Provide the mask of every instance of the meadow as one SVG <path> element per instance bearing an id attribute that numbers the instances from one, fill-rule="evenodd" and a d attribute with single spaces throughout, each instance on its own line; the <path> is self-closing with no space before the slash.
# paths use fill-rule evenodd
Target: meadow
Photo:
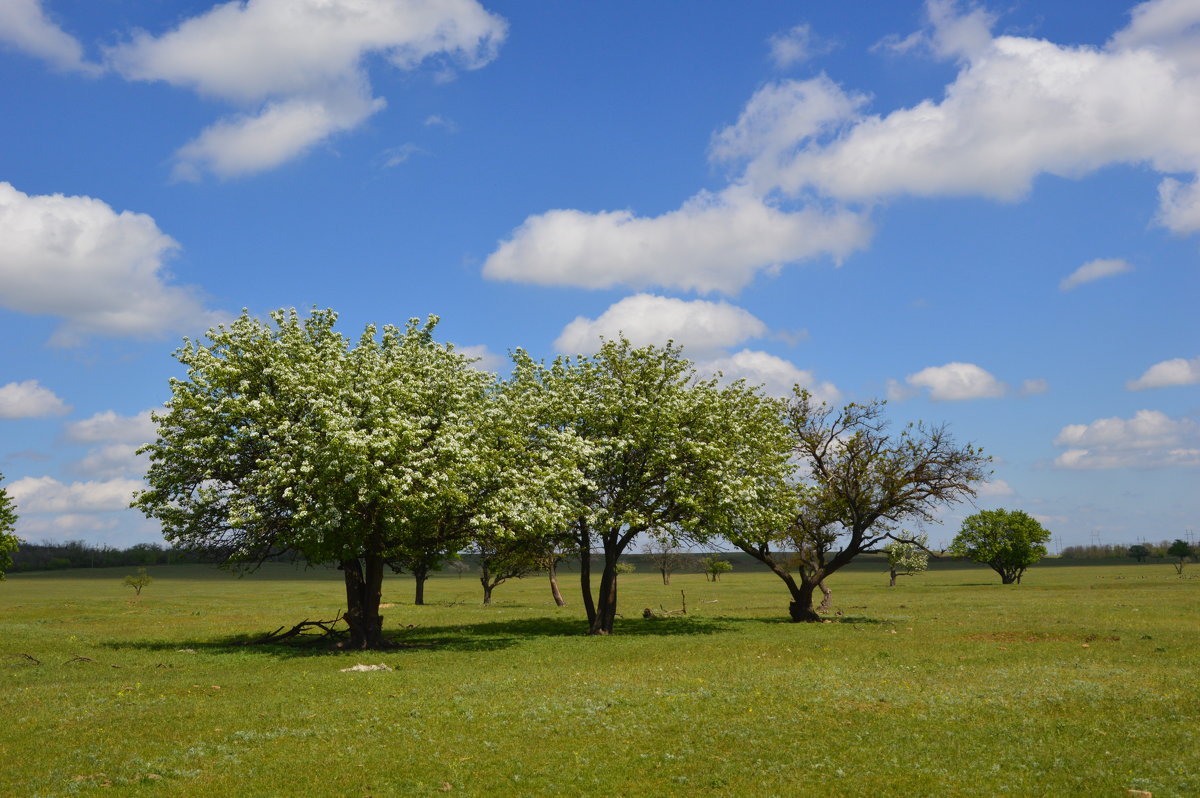
<path id="1" fill-rule="evenodd" d="M 345 598 L 339 572 L 274 565 L 242 579 L 199 565 L 153 567 L 140 600 L 120 581 L 132 568 L 12 575 L 0 585 L 1 796 L 126 795 L 251 796 L 557 795 L 1120 796 L 1133 787 L 1162 798 L 1200 795 L 1200 582 L 1198 565 L 1180 577 L 1160 563 L 1034 566 L 1019 586 L 1006 586 L 986 567 L 944 564 L 890 588 L 880 563 L 857 564 L 831 579 L 836 613 L 827 624 L 786 623 L 787 591 L 767 572 L 741 566 L 713 584 L 697 573 L 676 573 L 669 588 L 645 566 L 620 578 L 620 617 L 613 637 L 587 637 L 574 573 L 561 574 L 569 607 L 554 607 L 544 576 L 503 584 L 487 608 L 473 575 L 440 574 L 427 584 L 427 606 L 413 606 L 411 578 L 385 580 L 385 629 L 404 646 L 384 652 L 335 652 L 318 645 L 242 645 L 244 641 L 305 619 L 331 619 Z M 679 609 L 686 593 L 688 615 L 643 619 L 643 607 Z M 355 664 L 387 666 L 390 670 L 345 672 Z"/>

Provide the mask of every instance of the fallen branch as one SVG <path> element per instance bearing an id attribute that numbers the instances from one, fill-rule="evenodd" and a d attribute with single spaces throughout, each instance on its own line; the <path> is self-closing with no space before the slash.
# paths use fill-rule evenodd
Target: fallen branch
<path id="1" fill-rule="evenodd" d="M 38 665 L 42 664 L 40 660 L 27 653 L 13 653 L 9 654 L 4 654 L 0 656 L 9 657 L 23 658 L 33 663 Z"/>
<path id="2" fill-rule="evenodd" d="M 304 620 L 286 631 L 284 625 L 263 637 L 243 643 L 243 645 L 255 645 L 276 643 L 298 637 L 317 637 L 341 636 L 345 633 L 334 628 L 338 622 L 343 619 L 340 611 L 335 618 L 329 621 L 315 620 Z M 309 632 L 315 629 L 321 629 L 318 635 Z"/>

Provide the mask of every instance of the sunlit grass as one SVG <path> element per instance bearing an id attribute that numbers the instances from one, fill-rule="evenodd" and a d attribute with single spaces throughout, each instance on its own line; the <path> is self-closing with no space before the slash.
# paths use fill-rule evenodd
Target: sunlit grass
<path id="1" fill-rule="evenodd" d="M 120 580 L 128 570 L 15 575 L 0 586 L 0 673 L 4 723 L 0 731 L 0 795 L 164 794 L 213 796 L 474 794 L 963 795 L 1119 795 L 1132 786 L 1161 797 L 1200 794 L 1200 690 L 1200 580 L 1177 578 L 1167 564 L 1034 567 L 1020 586 L 1002 586 L 986 568 L 939 568 L 889 589 L 877 565 L 834 577 L 836 623 L 786 624 L 787 593 L 772 575 L 740 569 L 713 585 L 698 574 L 676 575 L 670 588 L 643 572 L 621 577 L 621 617 L 613 638 L 586 637 L 576 589 L 566 591 L 571 607 L 556 609 L 542 577 L 502 585 L 491 608 L 480 607 L 481 589 L 470 576 L 440 575 L 427 588 L 428 607 L 411 606 L 412 581 L 396 577 L 385 582 L 385 628 L 406 646 L 388 652 L 336 653 L 317 647 L 238 645 L 238 641 L 307 619 L 332 619 L 344 594 L 336 571 L 298 571 L 282 565 L 243 580 L 197 566 L 150 568 L 154 581 L 137 601 Z M 642 608 L 680 608 L 685 590 L 688 616 L 643 620 Z M 355 663 L 389 665 L 390 671 L 343 673 Z"/>

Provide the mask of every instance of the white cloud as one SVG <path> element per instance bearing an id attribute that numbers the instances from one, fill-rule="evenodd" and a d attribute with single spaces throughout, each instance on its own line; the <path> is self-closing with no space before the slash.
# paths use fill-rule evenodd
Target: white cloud
<path id="1" fill-rule="evenodd" d="M 164 260 L 180 246 L 158 228 L 151 216 L 125 211 L 118 213 L 101 200 L 83 196 L 27 195 L 0 181 L 0 305 L 23 313 L 57 315 L 66 321 L 55 333 L 52 343 L 71 346 L 88 334 L 149 337 L 168 331 L 193 332 L 206 329 L 225 317 L 205 310 L 192 289 L 167 284 L 164 279 Z"/>
<path id="2" fill-rule="evenodd" d="M 761 385 L 767 394 L 780 397 L 791 397 L 794 384 L 808 390 L 818 402 L 836 402 L 840 397 L 840 391 L 830 382 L 817 380 L 813 372 L 799 368 L 789 361 L 765 352 L 745 349 L 729 356 L 716 358 L 696 364 L 700 373 L 710 375 L 720 371 L 727 381 L 744 379 L 752 385 Z"/>
<path id="3" fill-rule="evenodd" d="M 928 389 L 930 398 L 934 400 L 964 400 L 1004 396 L 1007 387 L 988 372 L 975 364 L 956 362 L 937 367 L 929 367 L 908 376 L 904 379 L 911 387 Z"/>
<path id="4" fill-rule="evenodd" d="M 1049 390 L 1049 385 L 1048 381 L 1042 378 L 1030 378 L 1022 381 L 1020 388 L 1021 395 L 1026 396 L 1042 394 Z"/>
<path id="5" fill-rule="evenodd" d="M 937 55 L 959 59 L 962 68 L 941 97 L 877 116 L 858 112 L 863 100 L 823 79 L 802 84 L 786 81 L 763 88 L 750 103 L 769 96 L 770 114 L 745 114 L 735 127 L 740 140 L 765 142 L 761 149 L 742 148 L 746 179 L 759 195 L 776 189 L 795 196 L 812 190 L 842 201 L 870 201 L 893 195 L 940 196 L 977 195 L 1005 200 L 1020 199 L 1041 173 L 1076 179 L 1112 164 L 1146 165 L 1167 176 L 1161 186 L 1160 222 L 1179 233 L 1200 230 L 1200 190 L 1193 181 L 1188 187 L 1168 175 L 1195 175 L 1200 168 L 1200 140 L 1191 133 L 1200 126 L 1200 5 L 1194 0 L 1153 0 L 1134 9 L 1132 23 L 1102 48 L 1065 46 L 1041 39 L 990 35 L 991 17 L 977 9 L 960 14 L 951 2 L 928 2 L 930 30 L 906 44 L 925 42 Z"/>
<path id="6" fill-rule="evenodd" d="M 974 485 L 977 495 L 982 498 L 989 498 L 1009 496 L 1016 494 L 1014 489 L 1004 480 L 997 479 L 982 483 L 978 483 Z"/>
<path id="7" fill-rule="evenodd" d="M 1085 283 L 1131 271 L 1133 267 L 1123 259 L 1097 259 L 1085 263 L 1060 282 L 1059 287 L 1061 291 L 1067 291 Z"/>
<path id="8" fill-rule="evenodd" d="M 1125 386 L 1130 390 L 1141 390 L 1153 388 L 1195 384 L 1200 382 L 1200 357 L 1189 360 L 1182 358 L 1175 358 L 1152 365 L 1142 376 L 1135 380 L 1128 381 Z"/>
<path id="9" fill-rule="evenodd" d="M 133 416 L 123 416 L 109 410 L 97 413 L 86 419 L 66 424 L 66 439 L 76 443 L 122 443 L 137 446 L 154 441 L 157 436 L 157 426 L 151 418 L 152 410 L 145 410 Z"/>
<path id="10" fill-rule="evenodd" d="M 454 350 L 463 355 L 476 359 L 473 365 L 476 369 L 493 373 L 502 371 L 509 363 L 508 359 L 491 351 L 486 345 L 470 345 L 468 346 L 456 346 Z"/>
<path id="11" fill-rule="evenodd" d="M 798 65 L 830 51 L 831 44 L 817 36 L 808 24 L 800 24 L 784 32 L 773 35 L 768 41 L 770 56 L 776 67 L 782 69 Z"/>
<path id="12" fill-rule="evenodd" d="M 386 104 L 373 96 L 363 62 L 371 55 L 380 55 L 397 68 L 410 71 L 428 59 L 447 58 L 470 70 L 492 61 L 506 34 L 507 23 L 470 0 L 246 0 L 223 3 L 158 37 L 139 31 L 131 40 L 107 51 L 111 65 L 128 79 L 166 82 L 243 106 L 248 113 L 219 121 L 177 152 L 176 176 L 193 179 L 207 169 L 224 178 L 265 170 L 295 158 L 335 133 L 353 129 Z"/>
<path id="13" fill-rule="evenodd" d="M 63 69 L 94 73 L 100 72 L 99 66 L 84 61 L 82 45 L 47 17 L 40 0 L 4 0 L 0 5 L 0 43 L 6 43 L 24 52 L 43 59 Z"/>
<path id="14" fill-rule="evenodd" d="M 1117 417 L 1099 419 L 1089 424 L 1077 424 L 1064 427 L 1054 441 L 1055 446 L 1067 449 L 1053 461 L 1056 466 L 1066 469 L 1101 469 L 1126 467 L 1143 468 L 1179 466 L 1200 466 L 1200 424 L 1189 418 L 1174 419 L 1159 411 L 1141 409 L 1130 420 Z"/>
<path id="15" fill-rule="evenodd" d="M 40 385 L 37 380 L 27 380 L 22 382 L 13 382 L 0 386 L 0 419 L 39 418 L 64 414 L 71 409 L 52 391 Z"/>
<path id="16" fill-rule="evenodd" d="M 686 290 L 735 292 L 749 282 L 758 271 L 821 255 L 842 258 L 865 245 L 870 236 L 870 225 L 859 215 L 843 211 L 826 212 L 810 207 L 789 213 L 743 192 L 728 190 L 719 194 L 699 193 L 680 208 L 656 217 L 638 217 L 629 211 L 607 211 L 593 214 L 575 210 L 555 210 L 530 217 L 486 259 L 482 272 L 487 278 L 602 289 L 622 284 L 637 287 L 658 285 Z"/>
<path id="17" fill-rule="evenodd" d="M 37 477 L 26 477 L 12 482 L 8 487 L 8 491 L 21 514 L 78 513 L 124 510 L 128 508 L 134 493 L 145 488 L 145 484 L 140 480 L 121 478 L 105 480 L 63 483 L 49 476 Z"/>
<path id="18" fill-rule="evenodd" d="M 558 351 L 570 353 L 589 353 L 598 350 L 601 337 L 614 339 L 623 334 L 636 346 L 663 345 L 670 339 L 685 346 L 685 356 L 698 357 L 718 349 L 736 345 L 746 340 L 765 336 L 769 330 L 763 322 L 747 311 L 727 303 L 701 300 L 688 301 L 642 293 L 620 300 L 594 320 L 580 316 L 568 324 L 553 344 Z"/>
<path id="19" fill-rule="evenodd" d="M 119 477 L 131 477 L 144 475 L 149 465 L 148 455 L 137 455 L 138 445 L 116 443 L 92 448 L 83 458 L 68 465 L 72 473 L 94 479 L 111 479 Z"/>

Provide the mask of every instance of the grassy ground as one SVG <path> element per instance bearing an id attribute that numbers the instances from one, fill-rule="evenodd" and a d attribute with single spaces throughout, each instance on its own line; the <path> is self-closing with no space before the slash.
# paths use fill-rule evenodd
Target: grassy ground
<path id="1" fill-rule="evenodd" d="M 571 607 L 555 608 L 542 578 L 502 585 L 488 609 L 472 576 L 439 575 L 426 590 L 430 606 L 411 606 L 412 581 L 397 577 L 385 583 L 385 627 L 409 645 L 386 653 L 331 653 L 325 650 L 237 645 L 238 639 L 310 618 L 331 618 L 343 596 L 337 572 L 276 567 L 242 580 L 200 566 L 152 567 L 153 582 L 138 601 L 119 580 L 132 569 L 12 575 L 0 588 L 0 795 L 387 796 L 440 794 L 575 795 L 1121 796 L 1129 788 L 1149 790 L 1158 798 L 1200 794 L 1200 579 L 1178 579 L 1167 564 L 1035 567 L 1020 586 L 1003 587 L 989 570 L 973 567 L 941 568 L 889 588 L 877 566 L 835 576 L 835 623 L 786 624 L 786 591 L 772 575 L 740 569 L 712 585 L 697 574 L 676 575 L 670 588 L 645 572 L 622 576 L 621 619 L 612 638 L 585 637 L 572 573 L 563 575 Z M 678 608 L 686 590 L 688 616 L 643 621 L 643 607 Z M 341 672 L 358 663 L 389 665 L 391 671 Z"/>

